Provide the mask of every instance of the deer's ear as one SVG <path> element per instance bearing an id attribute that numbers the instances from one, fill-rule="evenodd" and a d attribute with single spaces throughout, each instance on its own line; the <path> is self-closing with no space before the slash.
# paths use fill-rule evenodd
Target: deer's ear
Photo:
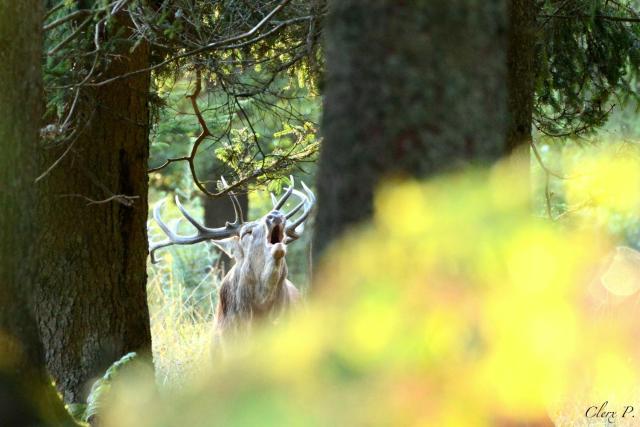
<path id="1" fill-rule="evenodd" d="M 211 242 L 228 256 L 231 258 L 238 258 L 242 257 L 242 249 L 239 243 L 239 237 L 233 236 L 228 238 L 219 240 L 212 240 Z"/>

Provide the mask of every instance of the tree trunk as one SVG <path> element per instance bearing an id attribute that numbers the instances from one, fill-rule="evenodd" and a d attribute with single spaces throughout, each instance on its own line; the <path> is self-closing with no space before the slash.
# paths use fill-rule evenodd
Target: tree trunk
<path id="1" fill-rule="evenodd" d="M 66 402 L 83 402 L 92 380 L 123 355 L 132 351 L 150 352 L 151 340 L 146 291 L 146 260 L 148 248 L 146 230 L 148 181 L 147 174 L 149 119 L 148 95 L 150 74 L 145 72 L 123 80 L 117 80 L 105 86 L 87 89 L 82 99 L 81 114 L 86 127 L 63 160 L 39 185 L 39 210 L 44 232 L 37 246 L 41 263 L 38 270 L 37 316 L 46 352 L 47 364 Z M 149 45 L 141 43 L 130 53 L 131 44 L 122 42 L 103 77 L 108 78 L 149 66 Z M 66 146 L 58 149 L 41 150 L 40 167 L 43 171 L 60 157 Z M 119 24 L 126 27 L 129 23 L 125 13 L 118 16 Z M 124 199 L 113 196 L 132 196 L 136 199 Z"/>
<path id="2" fill-rule="evenodd" d="M 42 72 L 41 68 L 43 7 L 41 0 L 0 0 L 0 44 L 3 48 L 0 54 L 0 80 L 4 83 L 0 94 L 0 226 L 0 422 L 6 426 L 35 425 L 74 425 L 54 392 L 45 370 L 44 355 L 30 298 L 34 286 L 29 267 L 38 262 L 32 250 L 38 239 L 39 221 L 33 208 L 35 198 L 33 180 L 35 176 L 35 163 L 42 102 Z"/>
<path id="3" fill-rule="evenodd" d="M 528 146 L 531 141 L 533 104 L 536 75 L 535 65 L 536 23 L 536 8 L 534 0 L 509 0 L 508 7 L 509 17 L 507 59 L 508 66 L 507 83 L 509 120 L 507 136 L 507 150 L 511 152 L 519 148 Z"/>
<path id="4" fill-rule="evenodd" d="M 414 2 L 400 2 L 393 0 L 334 0 L 329 2 L 329 14 L 325 23 L 326 83 L 322 128 L 324 136 L 318 174 L 318 215 L 316 221 L 314 250 L 317 256 L 348 227 L 369 217 L 372 213 L 373 194 L 382 177 L 391 175 L 425 177 L 470 163 L 487 163 L 497 159 L 506 151 L 507 117 L 506 5 L 504 0 L 473 1 L 469 0 L 438 0 Z"/>
<path id="5" fill-rule="evenodd" d="M 221 227 L 227 222 L 232 222 L 235 217 L 233 206 L 228 197 L 221 199 L 214 199 L 209 197 L 203 196 L 204 214 L 204 222 L 207 227 Z M 248 216 L 248 194 L 245 192 L 239 192 L 236 196 L 240 204 L 245 220 Z M 231 259 L 223 252 L 219 251 L 220 255 L 219 262 L 219 266 L 226 274 L 233 264 Z M 221 178 L 213 172 L 217 169 L 214 165 L 209 176 L 210 182 L 216 182 Z"/>

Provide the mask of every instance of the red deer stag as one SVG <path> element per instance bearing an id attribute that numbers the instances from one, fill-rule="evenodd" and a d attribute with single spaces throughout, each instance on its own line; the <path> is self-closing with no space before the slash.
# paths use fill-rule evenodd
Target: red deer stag
<path id="1" fill-rule="evenodd" d="M 304 227 L 304 223 L 315 203 L 315 197 L 312 191 L 302 182 L 304 193 L 294 188 L 293 177 L 291 183 L 279 201 L 272 194 L 273 210 L 258 220 L 248 222 L 244 221 L 240 205 L 234 194 L 229 192 L 235 213 L 235 221 L 218 228 L 208 228 L 197 222 L 182 206 L 177 196 L 175 200 L 177 207 L 196 230 L 196 234 L 189 236 L 182 236 L 171 230 L 161 219 L 160 210 L 164 202 L 158 203 L 154 209 L 154 218 L 169 239 L 152 245 L 150 253 L 152 262 L 155 262 L 155 250 L 171 245 L 188 245 L 208 240 L 212 241 L 236 262 L 223 279 L 218 295 L 218 302 L 216 312 L 215 341 L 219 342 L 229 336 L 248 335 L 256 321 L 275 321 L 301 298 L 299 292 L 287 278 L 288 271 L 285 259 L 288 244 L 299 238 Z M 300 199 L 300 203 L 287 213 L 281 210 L 292 193 Z M 295 220 L 291 219 L 302 209 L 301 213 Z"/>

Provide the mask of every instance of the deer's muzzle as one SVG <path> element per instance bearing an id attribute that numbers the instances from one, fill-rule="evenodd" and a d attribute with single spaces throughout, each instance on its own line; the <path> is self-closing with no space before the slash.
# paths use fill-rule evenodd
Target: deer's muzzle
<path id="1" fill-rule="evenodd" d="M 277 211 L 273 211 L 267 216 L 266 221 L 268 228 L 268 233 L 267 237 L 268 243 L 273 244 L 283 243 L 285 234 L 285 224 L 286 218 L 281 212 Z"/>

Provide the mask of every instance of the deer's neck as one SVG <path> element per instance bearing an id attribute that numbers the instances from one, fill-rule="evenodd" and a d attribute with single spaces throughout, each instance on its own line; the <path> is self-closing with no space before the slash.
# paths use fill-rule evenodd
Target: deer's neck
<path id="1" fill-rule="evenodd" d="M 270 259 L 267 263 L 264 269 L 259 276 L 259 280 L 254 289 L 254 309 L 262 311 L 264 310 L 268 311 L 272 308 L 279 307 L 282 299 L 285 294 L 285 283 L 288 271 L 284 257 L 279 260 Z"/>

